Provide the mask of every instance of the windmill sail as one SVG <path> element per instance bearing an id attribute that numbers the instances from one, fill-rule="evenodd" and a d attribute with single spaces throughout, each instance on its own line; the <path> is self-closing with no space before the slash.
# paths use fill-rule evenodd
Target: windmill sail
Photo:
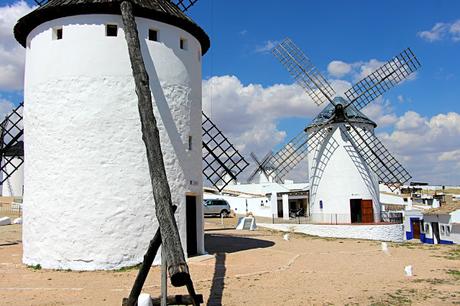
<path id="1" fill-rule="evenodd" d="M 216 188 L 221 192 L 232 180 L 236 180 L 237 177 L 249 164 L 232 144 L 228 140 L 212 121 L 202 112 L 203 119 L 202 128 L 203 133 L 202 137 L 203 153 L 203 173 L 207 180 Z"/>
<path id="2" fill-rule="evenodd" d="M 368 130 L 359 130 L 350 124 L 352 128 L 350 129 L 349 133 L 358 152 L 367 164 L 374 172 L 378 177 L 380 181 L 388 186 L 403 184 L 409 180 L 411 176 L 408 172 L 391 154 L 384 146 L 378 138 L 376 138 L 372 132 Z"/>
<path id="3" fill-rule="evenodd" d="M 361 80 L 354 85 L 344 93 L 352 105 L 352 102 L 357 109 L 361 109 L 381 95 L 402 81 L 421 66 L 415 55 L 410 48 L 407 48 L 398 55 Z"/>
<path id="4" fill-rule="evenodd" d="M 331 100 L 335 93 L 331 86 L 318 70 L 312 63 L 308 57 L 293 43 L 291 39 L 287 38 L 286 39 L 274 48 L 273 48 L 272 52 L 286 68 L 295 80 L 306 92 L 317 105 L 320 105 L 326 101 L 333 101 Z"/>
<path id="5" fill-rule="evenodd" d="M 1 156 L 0 167 L 1 178 L 0 185 L 1 185 L 15 172 L 20 168 L 24 161 L 23 136 L 24 131 L 23 128 L 23 118 L 22 114 L 23 108 L 23 102 L 19 106 L 12 110 L 11 114 L 8 114 L 0 125 L 1 129 L 0 150 L 0 158 Z"/>
<path id="6" fill-rule="evenodd" d="M 183 12 L 187 11 L 187 10 L 195 4 L 198 0 L 172 0 L 171 2 L 174 4 Z"/>
<path id="7" fill-rule="evenodd" d="M 257 166 L 248 178 L 248 183 L 251 183 L 254 179 L 257 174 L 261 171 L 265 176 L 268 180 L 273 171 L 272 167 L 270 162 L 273 154 L 270 150 L 264 157 L 261 162 L 258 160 L 256 155 L 252 152 L 250 154 L 251 158 L 253 159 Z"/>
<path id="8" fill-rule="evenodd" d="M 270 161 L 274 168 L 275 181 L 281 182 L 287 173 L 288 173 L 300 163 L 300 161 L 306 158 L 308 149 L 308 141 L 307 134 L 303 131 L 295 136 L 292 140 L 287 143 L 284 147 L 274 154 Z"/>

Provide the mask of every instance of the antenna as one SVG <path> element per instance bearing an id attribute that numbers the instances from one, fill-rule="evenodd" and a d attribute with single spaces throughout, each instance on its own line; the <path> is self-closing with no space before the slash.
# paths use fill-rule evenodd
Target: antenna
<path id="1" fill-rule="evenodd" d="M 171 0 L 171 2 L 177 6 L 182 12 L 186 12 L 189 8 L 193 6 L 198 0 Z"/>
<path id="2" fill-rule="evenodd" d="M 331 86 L 318 70 L 299 48 L 293 43 L 291 39 L 287 38 L 285 40 L 272 49 L 272 52 L 286 68 L 297 83 L 301 86 L 317 105 L 320 105 L 327 100 L 334 104 L 332 100 L 332 97 L 335 93 Z"/>
<path id="3" fill-rule="evenodd" d="M 17 171 L 24 162 L 23 131 L 23 118 L 22 114 L 23 108 L 23 102 L 22 102 L 6 116 L 4 120 L 0 125 L 1 130 L 0 143 L 0 168 L 1 178 L 0 185 L 2 185 L 11 175 Z"/>
<path id="4" fill-rule="evenodd" d="M 352 104 L 358 109 L 361 109 L 377 98 L 379 96 L 402 81 L 419 68 L 421 65 L 415 55 L 409 47 L 373 72 L 358 82 L 345 92 L 346 97 L 351 101 L 345 106 L 345 108 Z"/>
<path id="5" fill-rule="evenodd" d="M 249 164 L 232 144 L 228 140 L 217 127 L 203 112 L 202 114 L 203 118 L 202 129 L 203 133 L 202 137 L 203 153 L 203 158 L 204 164 L 203 169 L 203 173 L 208 181 L 212 183 L 219 192 L 223 190 L 232 180 L 236 180 L 238 176 Z"/>
<path id="6" fill-rule="evenodd" d="M 273 154 L 270 150 L 264 157 L 261 162 L 258 159 L 256 155 L 252 152 L 250 154 L 251 158 L 253 159 L 257 166 L 257 168 L 252 172 L 247 181 L 249 183 L 251 183 L 259 171 L 263 172 L 263 173 L 268 180 L 270 176 L 273 172 L 272 165 L 271 167 L 270 161 L 273 155 Z M 270 171 L 270 174 L 267 172 Z"/>

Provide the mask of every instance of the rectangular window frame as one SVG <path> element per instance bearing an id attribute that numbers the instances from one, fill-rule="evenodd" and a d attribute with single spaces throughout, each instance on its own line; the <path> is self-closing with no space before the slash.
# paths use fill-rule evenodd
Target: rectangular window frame
<path id="1" fill-rule="evenodd" d="M 159 33 L 160 31 L 158 29 L 154 28 L 149 28 L 148 31 L 148 40 L 151 41 L 158 42 L 159 40 Z M 155 39 L 152 39 L 153 38 Z"/>
<path id="2" fill-rule="evenodd" d="M 188 50 L 188 40 L 186 38 L 182 37 L 180 37 L 179 42 L 179 48 L 182 50 L 186 50 L 184 51 Z"/>
<path id="3" fill-rule="evenodd" d="M 117 24 L 113 24 L 109 23 L 105 25 L 105 36 L 108 37 L 117 37 L 118 35 L 118 30 L 119 28 Z M 115 32 L 112 31 L 115 30 Z"/>
<path id="4" fill-rule="evenodd" d="M 54 27 L 56 28 L 52 28 L 52 39 L 55 40 L 62 40 L 63 38 L 63 28 L 61 27 Z"/>

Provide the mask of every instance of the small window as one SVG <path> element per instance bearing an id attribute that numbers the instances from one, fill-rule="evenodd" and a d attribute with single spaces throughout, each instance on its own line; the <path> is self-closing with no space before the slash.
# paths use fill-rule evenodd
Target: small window
<path id="1" fill-rule="evenodd" d="M 446 227 L 446 236 L 450 236 L 450 231 L 451 233 L 450 227 L 448 224 Z"/>
<path id="2" fill-rule="evenodd" d="M 441 232 L 442 233 L 440 234 L 445 235 L 445 226 L 443 225 L 440 226 Z"/>
<path id="3" fill-rule="evenodd" d="M 116 37 L 118 33 L 118 26 L 113 24 L 107 24 L 106 27 L 106 36 L 112 37 Z"/>
<path id="4" fill-rule="evenodd" d="M 54 28 L 53 31 L 53 40 L 61 40 L 63 37 L 63 32 L 62 27 L 58 27 L 60 28 Z"/>
<path id="5" fill-rule="evenodd" d="M 429 224 L 425 224 L 425 233 L 429 234 L 430 232 L 430 228 Z"/>
<path id="6" fill-rule="evenodd" d="M 187 45 L 187 40 L 184 38 L 180 38 L 180 49 L 187 50 L 188 46 Z"/>
<path id="7" fill-rule="evenodd" d="M 197 53 L 198 62 L 201 62 L 201 50 L 199 49 Z"/>
<path id="8" fill-rule="evenodd" d="M 189 136 L 188 139 L 188 150 L 191 151 L 192 149 L 192 136 Z"/>
<path id="9" fill-rule="evenodd" d="M 149 29 L 148 39 L 151 41 L 158 41 L 158 30 L 153 29 Z"/>

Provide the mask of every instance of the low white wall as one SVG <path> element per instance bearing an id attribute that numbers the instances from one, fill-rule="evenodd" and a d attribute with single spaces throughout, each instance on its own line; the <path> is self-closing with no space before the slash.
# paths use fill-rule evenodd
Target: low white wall
<path id="1" fill-rule="evenodd" d="M 246 200 L 248 205 L 247 207 L 249 213 L 251 211 L 254 216 L 267 217 L 272 217 L 271 206 L 270 199 L 266 197 L 259 197 L 253 198 L 239 197 L 210 194 L 206 193 L 203 195 L 204 199 L 223 199 L 227 201 L 234 212 L 238 214 L 246 214 Z M 263 202 L 263 206 L 262 207 L 261 202 Z"/>
<path id="2" fill-rule="evenodd" d="M 329 225 L 307 224 L 268 224 L 262 223 L 257 226 L 283 231 L 292 231 L 294 232 L 323 237 L 348 238 L 385 241 L 402 242 L 403 240 L 403 224 L 379 225 Z"/>

